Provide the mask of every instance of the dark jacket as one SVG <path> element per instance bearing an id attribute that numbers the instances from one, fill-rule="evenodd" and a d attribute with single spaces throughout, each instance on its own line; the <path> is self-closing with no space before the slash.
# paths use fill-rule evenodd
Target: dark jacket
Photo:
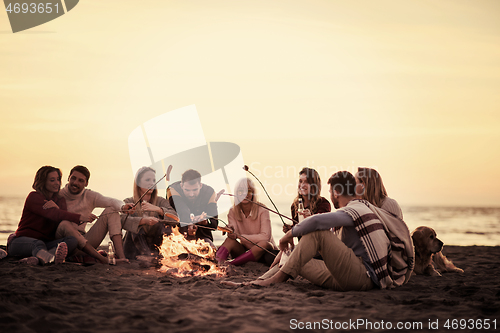
<path id="1" fill-rule="evenodd" d="M 218 223 L 217 216 L 218 218 L 217 204 L 215 200 L 215 192 L 213 188 L 203 183 L 198 196 L 192 203 L 187 199 L 181 187 L 181 181 L 171 184 L 167 191 L 167 197 L 169 200 L 170 204 L 176 211 L 181 222 L 191 222 L 190 214 L 197 216 L 205 212 L 209 218 L 207 225 L 198 228 L 196 234 L 196 239 L 207 238 L 213 241 L 212 231 L 206 228 L 217 229 Z M 181 233 L 187 232 L 187 227 L 179 228 Z"/>

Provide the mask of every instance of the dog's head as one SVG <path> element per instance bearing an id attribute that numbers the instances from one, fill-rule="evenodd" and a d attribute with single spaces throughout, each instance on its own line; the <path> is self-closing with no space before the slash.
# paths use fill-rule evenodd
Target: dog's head
<path id="1" fill-rule="evenodd" d="M 413 231 L 412 236 L 413 241 L 416 253 L 423 255 L 436 253 L 442 250 L 443 242 L 436 237 L 436 232 L 431 228 L 423 226 L 420 226 Z"/>

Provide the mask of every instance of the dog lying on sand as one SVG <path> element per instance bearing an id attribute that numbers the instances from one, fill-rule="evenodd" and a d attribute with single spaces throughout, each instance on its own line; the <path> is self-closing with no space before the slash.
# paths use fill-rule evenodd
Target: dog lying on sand
<path id="1" fill-rule="evenodd" d="M 431 228 L 423 226 L 420 226 L 413 231 L 411 236 L 413 240 L 415 251 L 415 262 L 414 273 L 420 275 L 441 276 L 440 272 L 458 272 L 463 273 L 464 271 L 456 266 L 442 254 L 441 250 L 442 250 L 444 243 L 436 237 L 436 232 Z"/>

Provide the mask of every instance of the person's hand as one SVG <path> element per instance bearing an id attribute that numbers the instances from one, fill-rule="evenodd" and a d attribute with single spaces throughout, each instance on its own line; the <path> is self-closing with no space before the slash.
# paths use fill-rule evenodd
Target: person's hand
<path id="1" fill-rule="evenodd" d="M 139 225 L 150 225 L 150 226 L 154 225 L 159 222 L 159 219 L 155 217 L 143 217 L 140 221 Z"/>
<path id="2" fill-rule="evenodd" d="M 194 224 L 192 224 L 188 226 L 188 235 L 193 236 L 195 235 L 198 228 L 198 226 Z"/>
<path id="3" fill-rule="evenodd" d="M 280 261 L 283 253 L 281 250 L 275 258 L 273 262 L 270 266 L 270 268 L 274 267 L 275 265 L 279 264 Z"/>
<path id="4" fill-rule="evenodd" d="M 287 224 L 285 223 L 283 226 L 283 231 L 285 234 L 292 229 L 293 225 Z"/>
<path id="5" fill-rule="evenodd" d="M 127 203 L 121 207 L 121 211 L 126 213 L 127 214 L 132 214 L 136 211 L 135 210 L 134 204 L 130 203 Z"/>
<path id="6" fill-rule="evenodd" d="M 290 249 L 293 249 L 294 247 L 292 231 L 290 230 L 281 238 L 279 242 L 279 246 L 280 250 L 284 252 Z"/>
<path id="7" fill-rule="evenodd" d="M 81 223 L 88 222 L 93 222 L 97 217 L 97 216 L 91 213 L 85 213 L 80 215 L 80 221 Z"/>
<path id="8" fill-rule="evenodd" d="M 228 238 L 235 240 L 239 239 L 238 238 L 238 237 L 234 232 L 234 228 L 235 227 L 231 226 L 226 227 L 231 230 L 231 233 L 228 233 Z"/>
<path id="9" fill-rule="evenodd" d="M 44 209 L 55 208 L 59 209 L 59 207 L 55 202 L 51 200 L 49 201 L 45 200 L 45 204 L 41 207 Z"/>
<path id="10" fill-rule="evenodd" d="M 301 212 L 298 212 L 298 214 L 300 214 L 306 218 L 312 216 L 311 211 L 309 209 L 305 209 Z"/>
<path id="11" fill-rule="evenodd" d="M 207 216 L 207 215 L 204 211 L 203 213 L 197 216 L 193 216 L 191 217 L 191 221 L 195 223 L 202 222 L 200 221 L 206 220 Z M 204 223 L 199 223 L 202 224 Z M 206 222 L 205 224 L 207 224 Z"/>
<path id="12" fill-rule="evenodd" d="M 146 201 L 144 201 L 141 203 L 141 207 L 142 211 L 147 211 L 158 212 L 161 214 L 163 214 L 163 210 L 160 208 Z"/>

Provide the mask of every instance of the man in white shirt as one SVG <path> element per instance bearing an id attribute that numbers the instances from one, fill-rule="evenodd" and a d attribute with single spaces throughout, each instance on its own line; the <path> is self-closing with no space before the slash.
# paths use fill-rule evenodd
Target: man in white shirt
<path id="1" fill-rule="evenodd" d="M 119 259 L 125 259 L 122 240 L 122 227 L 119 212 L 127 210 L 131 208 L 132 204 L 126 204 L 121 200 L 103 196 L 99 193 L 86 188 L 90 177 L 90 172 L 85 166 L 77 165 L 71 171 L 66 186 L 60 190 L 59 195 L 63 196 L 66 200 L 68 212 L 80 214 L 86 213 L 91 214 L 92 220 L 90 222 L 97 218 L 93 226 L 86 232 L 87 221 L 77 226 L 80 235 L 76 235 L 79 243 L 79 248 L 83 248 L 88 242 L 94 249 L 98 248 L 108 232 L 115 248 L 116 257 Z M 91 213 L 96 207 L 105 208 L 99 218 Z M 65 232 L 64 228 L 60 227 L 56 231 L 56 236 L 62 236 Z M 101 258 L 97 258 L 101 261 Z"/>

